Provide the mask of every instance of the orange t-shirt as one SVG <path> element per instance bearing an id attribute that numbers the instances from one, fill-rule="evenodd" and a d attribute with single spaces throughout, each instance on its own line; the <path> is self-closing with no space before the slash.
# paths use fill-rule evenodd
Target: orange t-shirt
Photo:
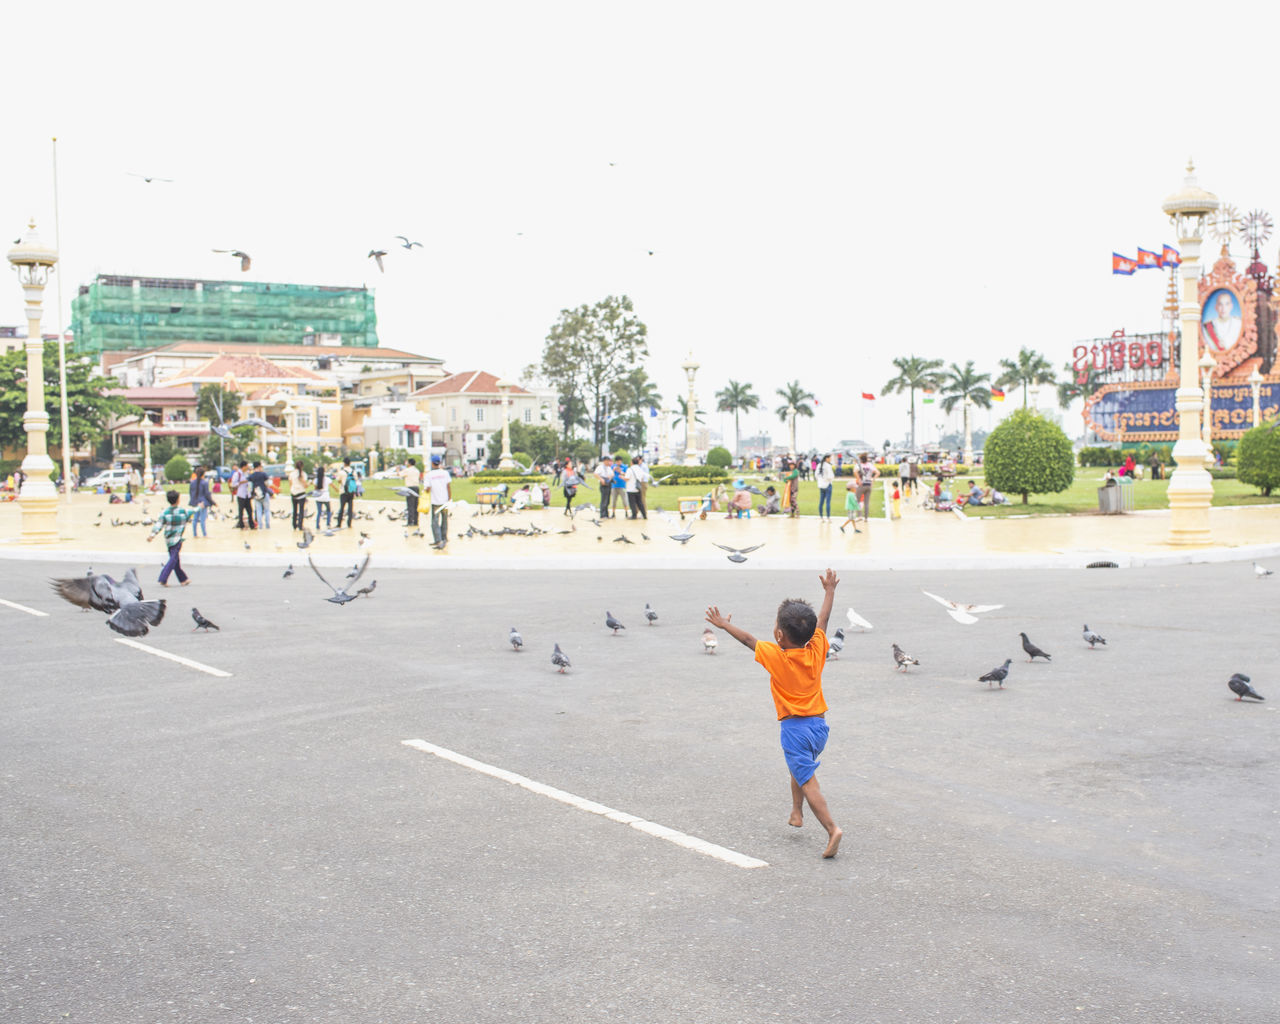
<path id="1" fill-rule="evenodd" d="M 783 649 L 771 641 L 757 641 L 754 659 L 769 671 L 771 691 L 779 720 L 791 716 L 818 716 L 828 711 L 821 688 L 821 676 L 829 648 L 829 641 L 822 629 L 817 629 L 808 643 L 803 648 Z"/>

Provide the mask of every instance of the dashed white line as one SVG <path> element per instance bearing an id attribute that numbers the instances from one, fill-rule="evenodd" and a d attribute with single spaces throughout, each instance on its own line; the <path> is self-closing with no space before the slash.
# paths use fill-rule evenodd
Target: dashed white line
<path id="1" fill-rule="evenodd" d="M 650 835 L 741 868 L 748 869 L 769 866 L 766 862 L 661 825 L 535 781 L 528 778 L 418 739 L 402 740 L 403 745 L 430 754 L 576 808 L 631 827 Z"/>
<path id="2" fill-rule="evenodd" d="M 152 647 L 130 638 L 118 637 L 117 642 L 155 656 L 172 661 L 205 673 L 218 677 L 231 677 L 231 673 L 181 656 Z"/>
<path id="3" fill-rule="evenodd" d="M 8 600 L 0 599 L 0 604 L 38 617 L 48 617 L 49 613 L 28 607 Z"/>

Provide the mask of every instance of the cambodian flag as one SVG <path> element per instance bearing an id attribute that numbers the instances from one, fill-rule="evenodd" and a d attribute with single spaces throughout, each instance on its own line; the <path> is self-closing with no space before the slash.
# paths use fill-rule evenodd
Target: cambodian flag
<path id="1" fill-rule="evenodd" d="M 1137 248 L 1137 265 L 1139 269 L 1156 269 L 1162 266 L 1161 256 L 1155 252 Z"/>
<path id="2" fill-rule="evenodd" d="M 1161 263 L 1162 266 L 1178 266 L 1182 263 L 1180 252 L 1176 249 L 1166 244 L 1162 246 Z"/>
<path id="3" fill-rule="evenodd" d="M 1113 252 L 1112 257 L 1112 265 L 1113 274 L 1118 274 L 1130 276 L 1134 273 L 1137 268 L 1137 262 L 1132 259 Z"/>

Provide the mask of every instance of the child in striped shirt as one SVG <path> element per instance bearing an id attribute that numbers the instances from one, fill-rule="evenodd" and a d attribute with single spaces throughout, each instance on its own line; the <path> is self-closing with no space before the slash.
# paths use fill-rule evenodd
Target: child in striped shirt
<path id="1" fill-rule="evenodd" d="M 163 586 L 167 586 L 170 573 L 176 573 L 179 583 L 184 586 L 189 583 L 189 578 L 180 565 L 180 553 L 186 524 L 194 517 L 194 511 L 178 507 L 179 495 L 177 491 L 171 490 L 166 493 L 169 507 L 162 512 L 155 526 L 147 539 L 149 543 L 162 529 L 169 554 L 168 560 L 159 575 L 159 583 Z"/>

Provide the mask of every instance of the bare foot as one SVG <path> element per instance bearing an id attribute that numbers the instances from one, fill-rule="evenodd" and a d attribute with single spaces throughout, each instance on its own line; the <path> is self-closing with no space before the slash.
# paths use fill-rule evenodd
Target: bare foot
<path id="1" fill-rule="evenodd" d="M 839 827 L 835 827 L 830 834 L 829 842 L 823 854 L 823 858 L 832 858 L 837 854 L 843 833 Z"/>
<path id="2" fill-rule="evenodd" d="M 793 810 L 790 815 L 788 820 L 788 824 L 798 828 L 803 826 L 803 818 L 802 811 L 798 810 Z"/>

